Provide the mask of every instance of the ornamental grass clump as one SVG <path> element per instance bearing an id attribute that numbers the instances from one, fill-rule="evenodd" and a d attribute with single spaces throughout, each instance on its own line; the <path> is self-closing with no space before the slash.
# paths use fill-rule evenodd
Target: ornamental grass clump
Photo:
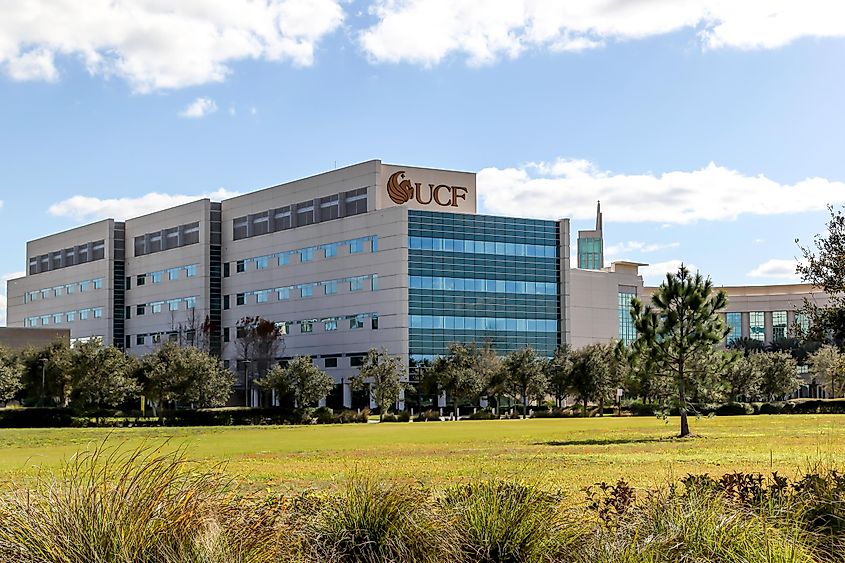
<path id="1" fill-rule="evenodd" d="M 537 485 L 500 481 L 477 481 L 447 489 L 440 500 L 439 507 L 444 519 L 449 523 L 454 554 L 457 560 L 463 562 L 509 563 L 571 560 L 575 551 L 574 546 L 582 534 L 581 528 L 561 505 L 561 499 L 544 491 Z"/>
<path id="2" fill-rule="evenodd" d="M 426 493 L 396 484 L 383 484 L 366 476 L 356 475 L 348 480 L 344 489 L 334 494 L 313 493 L 304 495 L 295 503 L 296 525 L 309 551 L 309 560 L 316 561 L 376 563 L 385 562 L 437 562 L 448 560 L 448 542 L 445 542 L 436 520 L 426 504 L 428 497 Z"/>
<path id="3" fill-rule="evenodd" d="M 0 560 L 39 563 L 259 563 L 277 561 L 287 546 L 280 542 L 280 510 L 266 504 L 247 510 L 244 501 L 235 497 L 230 480 L 217 468 L 204 470 L 185 460 L 183 450 L 168 453 L 161 448 L 141 448 L 128 452 L 104 445 L 74 457 L 55 477 L 41 477 L 31 486 L 12 489 L 0 498 Z"/>

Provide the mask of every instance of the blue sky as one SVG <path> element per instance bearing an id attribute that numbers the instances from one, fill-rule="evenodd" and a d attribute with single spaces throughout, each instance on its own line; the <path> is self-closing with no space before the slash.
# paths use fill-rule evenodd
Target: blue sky
<path id="1" fill-rule="evenodd" d="M 345 2 L 337 0 L 187 1 L 165 12 L 156 0 L 72 3 L 32 0 L 27 11 L 12 5 L 0 9 L 0 226 L 5 246 L 0 258 L 0 277 L 24 270 L 25 241 L 106 216 L 139 214 L 190 197 L 248 191 L 372 158 L 388 162 L 477 171 L 483 212 L 573 219 L 573 230 L 590 227 L 596 199 L 603 199 L 608 257 L 651 263 L 646 281 L 654 281 L 683 259 L 724 285 L 784 282 L 792 280 L 797 236 L 806 241 L 824 227 L 826 203 L 845 204 L 845 71 L 845 16 L 833 1 L 587 1 L 567 4 L 551 0 L 380 0 Z"/>

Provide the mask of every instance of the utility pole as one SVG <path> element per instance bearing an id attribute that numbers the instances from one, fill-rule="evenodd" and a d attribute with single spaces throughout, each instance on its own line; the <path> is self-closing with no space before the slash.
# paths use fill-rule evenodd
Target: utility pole
<path id="1" fill-rule="evenodd" d="M 47 358 L 42 358 L 38 361 L 40 361 L 42 365 L 42 378 L 41 393 L 40 404 L 39 406 L 43 407 L 45 398 L 46 376 L 46 366 L 49 359 Z"/>

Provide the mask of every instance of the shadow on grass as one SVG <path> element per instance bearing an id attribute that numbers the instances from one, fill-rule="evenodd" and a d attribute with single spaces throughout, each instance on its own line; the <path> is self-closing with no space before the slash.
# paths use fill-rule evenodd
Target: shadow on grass
<path id="1" fill-rule="evenodd" d="M 594 439 L 572 440 L 537 442 L 533 445 L 558 446 L 590 446 L 613 445 L 649 443 L 671 441 L 673 438 L 655 438 L 630 438 L 608 439 Z"/>

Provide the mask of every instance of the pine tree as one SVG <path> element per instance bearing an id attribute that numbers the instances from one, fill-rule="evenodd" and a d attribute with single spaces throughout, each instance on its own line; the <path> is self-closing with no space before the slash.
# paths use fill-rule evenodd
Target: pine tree
<path id="1" fill-rule="evenodd" d="M 650 305 L 645 305 L 638 299 L 633 299 L 631 312 L 638 334 L 634 346 L 647 358 L 649 367 L 659 376 L 667 378 L 676 393 L 681 420 L 680 437 L 690 435 L 688 419 L 689 393 L 704 382 L 713 373 L 721 373 L 731 356 L 715 353 L 715 348 L 727 335 L 730 331 L 718 313 L 727 307 L 727 295 L 723 290 L 715 291 L 711 280 L 703 278 L 700 273 L 693 274 L 682 264 L 677 273 L 669 273 L 652 298 Z"/>

